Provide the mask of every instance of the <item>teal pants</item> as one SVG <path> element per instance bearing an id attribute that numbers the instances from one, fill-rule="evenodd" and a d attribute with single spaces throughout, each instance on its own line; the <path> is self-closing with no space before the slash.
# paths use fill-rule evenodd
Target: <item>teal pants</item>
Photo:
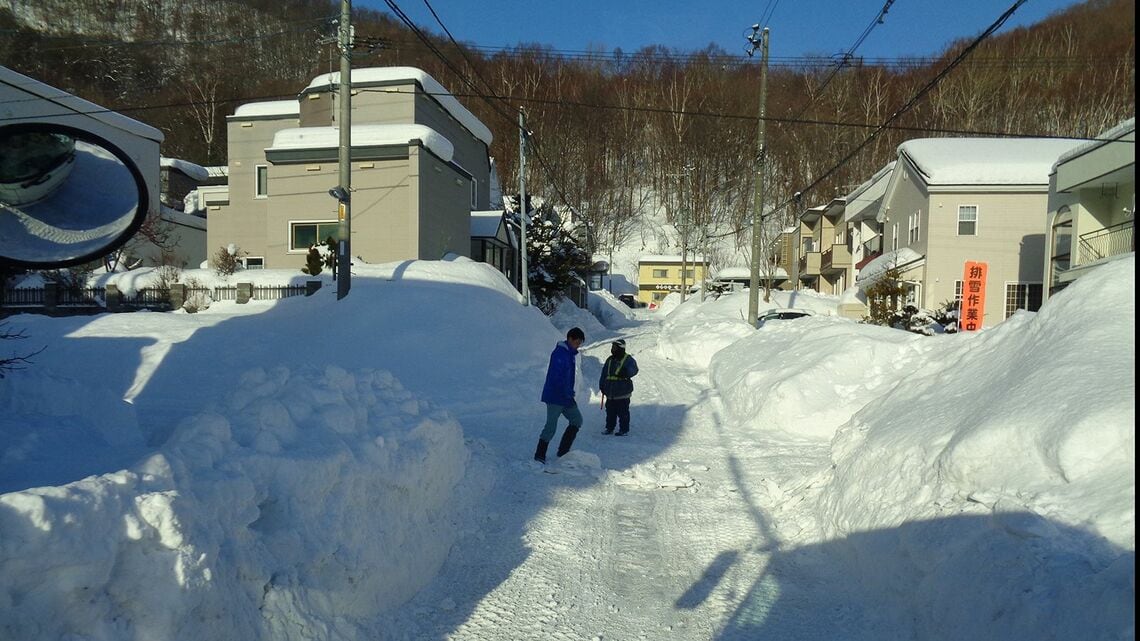
<path id="1" fill-rule="evenodd" d="M 569 421 L 569 426 L 579 428 L 583 425 L 583 417 L 576 404 L 567 406 L 563 406 L 547 403 L 547 416 L 545 424 L 540 436 L 540 440 L 548 442 L 552 440 L 555 434 L 559 417 L 564 415 Z"/>

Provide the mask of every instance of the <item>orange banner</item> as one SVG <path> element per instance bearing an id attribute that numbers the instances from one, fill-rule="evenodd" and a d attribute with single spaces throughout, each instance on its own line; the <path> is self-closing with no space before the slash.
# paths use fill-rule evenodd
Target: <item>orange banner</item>
<path id="1" fill-rule="evenodd" d="M 961 304 L 959 312 L 959 329 L 965 331 L 975 331 L 982 328 L 984 312 L 988 263 L 968 261 L 965 264 Z"/>

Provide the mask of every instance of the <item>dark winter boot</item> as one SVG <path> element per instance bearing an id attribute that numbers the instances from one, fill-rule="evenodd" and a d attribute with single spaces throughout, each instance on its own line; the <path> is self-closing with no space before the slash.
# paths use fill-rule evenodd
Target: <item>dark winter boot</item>
<path id="1" fill-rule="evenodd" d="M 564 432 L 558 447 L 557 454 L 560 458 L 570 451 L 573 441 L 574 441 L 579 428 L 574 426 L 568 426 Z"/>
<path id="2" fill-rule="evenodd" d="M 534 460 L 542 463 L 546 463 L 546 455 L 549 442 L 539 439 L 534 456 Z"/>

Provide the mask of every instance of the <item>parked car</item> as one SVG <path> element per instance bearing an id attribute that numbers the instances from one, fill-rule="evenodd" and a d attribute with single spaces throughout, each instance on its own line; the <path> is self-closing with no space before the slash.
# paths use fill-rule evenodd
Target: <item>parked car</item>
<path id="1" fill-rule="evenodd" d="M 644 302 L 639 300 L 632 294 L 622 294 L 617 297 L 624 304 L 631 308 L 644 308 L 648 305 Z"/>
<path id="2" fill-rule="evenodd" d="M 758 317 L 758 327 L 763 325 L 769 321 L 776 320 L 787 320 L 811 316 L 813 313 L 806 310 L 796 309 L 773 309 L 762 313 Z"/>

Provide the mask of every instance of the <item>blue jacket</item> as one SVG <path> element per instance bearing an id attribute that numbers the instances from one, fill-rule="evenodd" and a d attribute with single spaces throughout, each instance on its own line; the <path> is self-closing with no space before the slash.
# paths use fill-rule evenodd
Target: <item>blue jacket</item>
<path id="1" fill-rule="evenodd" d="M 579 353 L 565 341 L 558 343 L 552 352 L 541 397 L 541 402 L 566 407 L 575 405 L 575 356 Z"/>
<path id="2" fill-rule="evenodd" d="M 632 377 L 638 373 L 638 366 L 634 358 L 626 353 L 619 356 L 610 355 L 603 365 L 599 381 L 599 390 L 609 399 L 623 399 L 632 397 L 633 387 Z"/>

